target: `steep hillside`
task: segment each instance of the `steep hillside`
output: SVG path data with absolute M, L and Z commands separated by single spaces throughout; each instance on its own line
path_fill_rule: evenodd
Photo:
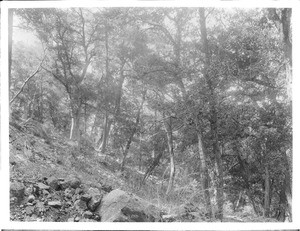
M 128 190 L 128 184 L 121 175 L 116 173 L 118 163 L 110 161 L 109 156 L 105 160 L 97 155 L 96 151 L 92 149 L 87 151 L 79 149 L 75 143 L 66 141 L 63 137 L 57 134 L 48 134 L 46 139 L 38 136 L 31 131 L 26 130 L 16 125 L 10 127 L 10 171 L 11 193 L 11 220 L 15 220 L 66 221 L 70 218 L 83 219 L 82 213 L 85 209 L 74 209 L 74 202 L 82 195 L 92 188 L 98 189 L 103 196 L 114 189 L 119 189 Z M 66 202 L 59 205 L 51 205 L 50 201 L 55 201 Z M 85 218 L 89 217 L 99 221 L 99 217 L 86 215 Z M 72 189 L 69 196 L 66 197 L 70 188 Z
M 158 199 L 150 193 L 151 185 L 161 184 L 154 176 L 143 188 L 139 184 L 143 175 L 133 169 L 127 169 L 121 174 L 119 170 L 119 162 L 108 156 L 101 156 L 92 148 L 82 144 L 80 149 L 77 144 L 66 139 L 60 134 L 53 132 L 45 132 L 41 126 L 36 124 L 34 129 L 27 129 L 29 127 L 10 124 L 10 198 L 11 220 L 20 221 L 67 221 L 72 222 L 87 221 L 91 222 L 104 221 L 161 221 L 165 222 L 182 221 L 209 221 L 205 215 L 201 213 L 201 207 L 191 203 L 175 204 L 172 198 Z M 246 221 L 260 221 L 260 218 L 255 218 L 249 213 L 245 213 L 241 216 L 228 214 L 223 221 L 241 222 Z M 133 192 L 146 199 L 135 196 Z

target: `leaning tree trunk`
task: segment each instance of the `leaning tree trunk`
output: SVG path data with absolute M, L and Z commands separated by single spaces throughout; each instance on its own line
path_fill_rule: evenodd
M 150 176 L 153 171 L 159 164 L 160 160 L 163 155 L 163 151 L 159 151 L 158 155 L 155 158 L 150 166 L 145 173 L 143 178 L 141 182 L 141 185 L 143 185 L 148 177 Z
M 170 176 L 168 186 L 166 193 L 168 196 L 173 188 L 174 181 L 175 175 L 175 170 L 174 153 L 173 142 L 172 125 L 172 119 L 173 118 L 169 117 L 169 123 L 166 122 L 166 120 L 164 120 L 164 126 L 167 134 L 168 146 L 169 153 L 170 157 Z

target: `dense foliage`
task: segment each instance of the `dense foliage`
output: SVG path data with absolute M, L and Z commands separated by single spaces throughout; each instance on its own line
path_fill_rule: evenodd
M 273 217 L 279 220 L 291 219 L 292 113 L 290 91 L 292 61 L 291 56 L 291 9 L 243 9 L 193 8 L 84 8 L 54 9 L 15 9 L 10 16 L 18 19 L 18 28 L 35 35 L 40 44 L 25 45 L 21 41 L 12 43 L 11 68 L 10 73 L 11 121 L 20 122 L 30 119 L 36 120 L 78 143 L 82 150 L 88 147 L 93 148 L 120 161 L 120 171 L 124 172 L 128 167 L 142 171 L 144 175 L 140 182 L 140 188 L 147 187 L 151 174 L 161 183 L 160 191 L 171 198 L 180 195 L 179 202 L 193 202 L 201 205 L 207 216 L 222 219 L 228 204 L 235 213 L 249 205 L 258 216 Z

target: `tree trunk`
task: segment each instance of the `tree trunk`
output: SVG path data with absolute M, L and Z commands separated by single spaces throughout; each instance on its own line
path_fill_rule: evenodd
M 13 32 L 13 9 L 9 9 L 8 12 L 8 52 L 9 58 L 8 63 L 9 67 L 9 85 L 10 87 L 11 75 L 12 58 L 12 46 L 13 40 L 12 42 Z
M 169 123 L 167 123 L 164 119 L 164 126 L 167 134 L 168 146 L 169 153 L 170 157 L 170 176 L 168 186 L 166 193 L 168 196 L 173 188 L 174 181 L 175 175 L 175 171 L 174 154 L 173 142 L 172 127 L 172 119 L 170 116 L 169 120 Z
M 109 118 L 109 113 L 107 112 L 106 111 L 105 116 L 103 130 L 101 143 L 99 148 L 101 152 L 101 153 L 105 153 L 106 151 L 107 142 L 109 135 L 112 122 Z
M 210 92 L 209 104 L 210 114 L 210 124 L 211 130 L 213 137 L 213 151 L 215 158 L 216 162 L 217 178 L 217 204 L 218 210 L 216 213 L 216 218 L 222 220 L 223 218 L 223 212 L 224 196 L 223 187 L 224 183 L 223 176 L 223 167 L 219 145 L 218 132 L 218 124 L 217 126 L 218 118 L 216 106 L 217 105 L 212 78 L 209 74 L 209 70 L 211 62 L 211 55 L 210 51 L 207 37 L 206 22 L 205 12 L 204 8 L 199 8 L 200 25 L 201 37 L 203 47 L 203 51 L 205 56 L 204 67 L 204 76 L 205 80 Z
M 279 196 L 280 196 L 279 207 L 279 214 L 277 219 L 281 221 L 285 221 L 287 217 L 289 221 L 292 222 L 292 192 L 290 170 L 290 165 L 288 159 L 287 153 L 283 153 L 283 156 L 286 167 L 285 175 L 284 179 Z
M 264 200 L 264 217 L 269 217 L 270 209 L 270 175 L 268 165 L 266 165 L 265 168 L 265 188 L 264 195 L 265 193 Z
M 206 213 L 208 213 L 208 217 L 212 217 L 212 211 L 211 198 L 209 188 L 209 175 L 206 162 L 206 155 L 205 150 L 203 145 L 202 136 L 200 129 L 197 129 L 198 144 L 198 148 L 200 163 L 200 172 L 202 185 L 202 189 L 204 192 L 204 197 L 206 209 Z
M 138 170 L 141 171 L 142 169 L 141 170 L 142 164 L 142 156 L 141 141 L 141 134 L 140 132 L 139 141 L 139 159 Z
M 213 135 L 213 152 L 216 158 L 217 180 L 217 204 L 218 210 L 216 213 L 216 218 L 222 220 L 223 218 L 223 212 L 224 196 L 223 187 L 224 183 L 223 176 L 223 166 L 221 158 L 221 153 L 220 153 L 218 137 L 217 120 L 217 116 L 216 112 L 213 112 L 213 116 L 216 118 L 214 118 L 212 123 L 211 124 L 211 128 Z
M 78 140 L 80 135 L 79 132 L 79 124 L 80 126 L 79 121 L 80 123 L 79 111 L 72 111 L 71 120 L 71 122 L 70 137 L 68 137 L 72 140 Z
M 157 156 L 156 156 L 154 160 L 150 166 L 145 173 L 143 179 L 141 183 L 142 186 L 146 180 L 151 174 L 155 168 L 159 165 L 160 160 L 163 155 L 163 151 L 160 151 Z

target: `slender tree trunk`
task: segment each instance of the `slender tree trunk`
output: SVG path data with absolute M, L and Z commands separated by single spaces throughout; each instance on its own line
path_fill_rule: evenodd
M 203 7 L 199 9 L 201 38 L 203 47 L 203 51 L 205 56 L 204 69 L 204 76 L 205 80 L 210 92 L 210 101 L 209 105 L 210 109 L 210 124 L 211 130 L 213 137 L 213 152 L 215 156 L 216 163 L 217 169 L 217 204 L 218 210 L 215 217 L 221 220 L 223 219 L 223 212 L 224 196 L 223 187 L 224 183 L 223 176 L 223 167 L 219 145 L 218 130 L 218 124 L 217 126 L 218 118 L 216 106 L 217 105 L 212 78 L 209 74 L 209 70 L 211 63 L 211 53 L 209 47 L 207 36 L 205 11 Z
M 9 85 L 10 87 L 11 75 L 12 58 L 12 46 L 13 40 L 12 42 L 13 32 L 13 9 L 9 9 L 8 12 L 8 51 L 9 59 L 8 63 L 9 67 Z
M 167 134 L 168 146 L 169 153 L 170 157 L 170 176 L 168 186 L 166 193 L 168 196 L 173 188 L 174 181 L 175 175 L 175 170 L 174 153 L 173 142 L 172 125 L 172 119 L 170 116 L 169 120 L 169 123 L 167 123 L 164 119 L 164 126 Z
M 292 193 L 290 169 L 290 165 L 288 159 L 287 153 L 283 153 L 283 156 L 286 167 L 284 180 L 281 188 L 280 195 L 279 193 L 280 199 L 279 204 L 280 208 L 279 215 L 277 219 L 284 222 L 287 217 L 291 223 L 292 219 Z
M 208 213 L 208 217 L 212 217 L 212 211 L 211 198 L 209 188 L 209 175 L 206 162 L 206 155 L 205 150 L 203 145 L 202 136 L 200 129 L 197 129 L 198 144 L 198 148 L 200 163 L 200 173 L 202 185 L 202 190 L 204 190 L 204 197 L 206 209 L 206 213 Z
M 268 165 L 266 165 L 265 168 L 265 189 L 264 194 L 265 192 L 264 201 L 264 217 L 269 217 L 270 209 L 270 175 Z
M 212 129 L 214 139 L 213 140 L 213 152 L 216 158 L 217 174 L 217 203 L 218 211 L 216 214 L 216 218 L 220 219 L 221 221 L 223 218 L 223 212 L 224 196 L 223 187 L 224 183 L 223 176 L 223 166 L 221 158 L 221 155 L 219 147 L 217 123 L 217 116 L 216 112 L 213 112 L 214 118 L 212 123 L 211 124 L 211 131 Z
M 130 135 L 130 136 L 127 141 L 124 152 L 123 153 L 123 157 L 121 165 L 121 172 L 123 172 L 124 171 L 126 159 L 129 151 L 129 149 L 131 145 L 132 140 L 135 133 L 134 130 Z
M 75 110 L 73 108 L 71 115 L 71 122 L 70 137 L 68 137 L 72 140 L 78 140 L 80 135 L 79 132 L 80 119 L 79 112 L 78 110 L 73 111 Z
M 140 132 L 139 141 L 139 163 L 138 167 L 139 171 L 141 171 L 142 163 L 142 156 L 141 141 L 141 134 Z
M 160 151 L 153 161 L 152 163 L 145 173 L 141 183 L 142 186 L 146 180 L 151 174 L 155 168 L 159 165 L 160 160 L 163 155 L 163 151 Z
M 107 111 L 105 114 L 103 130 L 101 143 L 99 148 L 101 152 L 101 153 L 105 153 L 106 151 L 107 142 L 110 131 L 111 126 L 112 122 L 109 118 L 109 114 Z
M 105 153 L 106 151 L 107 144 L 111 127 L 112 122 L 110 118 L 109 119 L 108 104 L 105 100 L 105 106 L 106 110 L 104 119 L 103 124 L 103 128 L 101 137 L 101 142 L 99 148 L 99 150 L 102 152 L 100 153 Z M 109 54 L 109 38 L 108 23 L 109 22 L 105 21 L 105 28 L 104 26 L 105 32 L 105 73 L 106 73 L 104 82 L 107 87 L 108 87 L 110 82 L 112 81 L 110 79 L 111 75 L 109 64 L 110 65 L 109 59 L 110 61 Z

